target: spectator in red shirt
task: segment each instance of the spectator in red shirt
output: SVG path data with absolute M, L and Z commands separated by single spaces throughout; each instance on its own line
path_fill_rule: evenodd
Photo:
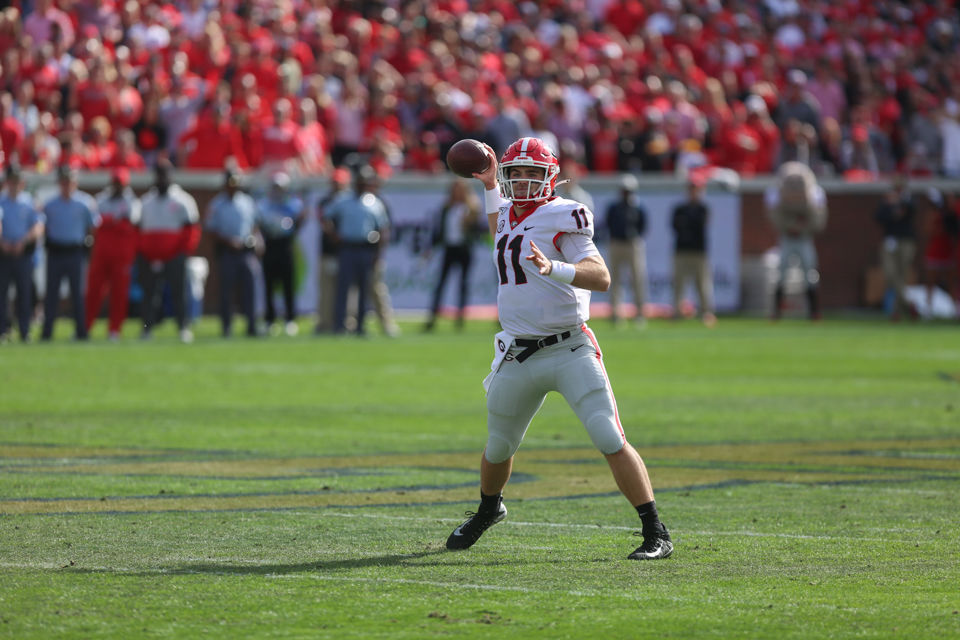
M 761 150 L 758 156 L 757 173 L 769 173 L 774 170 L 776 160 L 779 156 L 781 145 L 781 136 L 780 131 L 770 116 L 764 99 L 757 95 L 752 95 L 747 98 L 745 105 L 747 116 L 746 124 L 755 131 L 761 142 Z M 813 134 L 813 138 L 807 140 L 812 150 L 816 142 L 816 132 L 808 125 L 809 132 Z M 806 164 L 810 165 L 810 157 L 808 156 Z
M 116 146 L 114 152 L 107 162 L 104 166 L 115 169 L 119 168 L 137 171 L 141 171 L 147 168 L 144 158 L 137 152 L 134 133 L 130 130 L 126 129 L 122 129 L 116 133 Z
M 59 141 L 61 149 L 60 162 L 60 166 L 65 166 L 75 170 L 85 169 L 89 169 L 89 158 L 86 147 L 79 132 L 65 132 L 60 134 Z
M 44 108 L 54 94 L 60 99 L 61 79 L 61 68 L 55 53 L 55 46 L 50 43 L 46 43 L 33 51 L 30 76 L 34 86 L 35 94 L 34 101 L 40 108 Z
M 55 166 L 59 164 L 59 159 L 61 151 L 59 142 L 51 133 L 54 125 L 53 117 L 50 113 L 44 112 L 39 116 L 39 124 L 33 132 L 26 137 L 18 149 L 19 160 L 21 168 L 28 168 L 40 173 L 47 173 Z
M 278 64 L 270 55 L 270 47 L 267 41 L 254 42 L 254 58 L 247 67 L 237 70 L 243 73 L 252 73 L 257 81 L 257 85 L 264 100 L 271 102 L 276 99 L 279 92 Z
M 704 118 L 706 125 L 706 130 L 704 136 L 704 148 L 709 151 L 716 147 L 723 138 L 732 120 L 732 113 L 727 101 L 720 81 L 715 78 L 709 78 L 705 83 L 705 90 L 697 106 Z
M 92 169 L 100 168 L 106 166 L 114 155 L 116 150 L 116 144 L 111 140 L 112 128 L 109 121 L 104 116 L 98 116 L 90 123 L 89 138 L 87 146 L 88 167 Z
M 588 169 L 601 173 L 612 173 L 618 171 L 618 146 L 620 134 L 616 123 L 608 118 L 604 113 L 602 108 L 594 107 L 586 125 L 585 155 Z
M 22 27 L 19 10 L 15 7 L 10 6 L 0 12 L 0 51 L 6 51 L 21 40 L 22 34 Z
M 272 118 L 271 103 L 262 94 L 256 78 L 253 74 L 247 73 L 242 76 L 239 83 L 239 89 L 229 93 L 231 98 L 231 106 L 235 109 L 247 109 L 251 121 L 255 121 L 259 124 L 266 124 Z
M 262 162 L 263 167 L 273 170 L 289 169 L 288 164 L 295 164 L 298 169 L 307 165 L 306 152 L 304 141 L 300 134 L 300 127 L 291 117 L 291 104 L 287 99 L 282 99 L 273 104 L 273 120 L 261 130 L 261 136 L 263 153 Z
M 446 168 L 444 160 L 440 154 L 440 147 L 436 134 L 431 131 L 423 131 L 419 137 L 419 143 L 411 145 L 410 150 L 406 155 L 406 169 L 413 171 L 419 171 L 431 173 L 442 173 Z
M 364 138 L 368 145 L 377 139 L 385 139 L 393 144 L 402 146 L 402 141 L 400 121 L 396 114 L 397 108 L 397 98 L 391 94 L 378 90 L 371 98 L 370 110 L 364 128 Z
M 25 136 L 22 124 L 15 118 L 11 115 L 13 99 L 10 93 L 6 92 L 0 94 L 0 143 L 2 143 L 2 149 L 8 154 L 13 150 L 19 148 L 23 141 Z
M 115 116 L 117 100 L 116 90 L 110 83 L 108 79 L 108 73 L 114 78 L 116 73 L 112 65 L 107 68 L 104 63 L 95 63 L 90 71 L 90 80 L 80 82 L 68 98 L 68 108 L 78 110 L 83 116 L 85 122 L 92 123 L 94 118 L 101 116 L 111 119 Z
M 232 158 L 238 168 L 245 169 L 249 166 L 245 155 L 239 131 L 229 120 L 229 108 L 224 105 L 217 105 L 208 116 L 199 118 L 196 125 L 181 137 L 178 151 L 185 162 L 183 166 L 196 169 L 216 169 L 221 170 L 226 166 L 228 159 Z
M 716 164 L 733 169 L 745 176 L 754 176 L 763 162 L 761 154 L 765 151 L 762 147 L 763 140 L 754 128 L 750 127 L 747 123 L 747 113 L 745 107 L 740 103 L 736 103 L 733 107 L 733 121 L 716 154 Z

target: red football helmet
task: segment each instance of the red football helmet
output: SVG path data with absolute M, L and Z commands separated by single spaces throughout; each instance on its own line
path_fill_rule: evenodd
M 553 195 L 560 170 L 559 162 L 555 154 L 542 139 L 530 137 L 524 137 L 511 144 L 501 158 L 498 171 L 501 190 L 503 197 L 509 200 L 517 202 L 530 202 L 544 200 Z M 509 172 L 512 167 L 536 167 L 544 169 L 544 175 L 538 186 L 536 180 L 525 197 L 518 197 L 515 187 L 518 182 L 529 183 L 530 179 L 510 179 Z

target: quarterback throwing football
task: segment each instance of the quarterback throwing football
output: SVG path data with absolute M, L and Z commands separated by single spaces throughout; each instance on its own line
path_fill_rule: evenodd
M 504 519 L 507 513 L 501 494 L 511 475 L 513 458 L 533 417 L 550 391 L 560 392 L 585 426 L 595 446 L 605 455 L 619 489 L 636 509 L 642 522 L 643 544 L 627 557 L 638 560 L 667 558 L 674 549 L 668 532 L 658 517 L 648 473 L 638 452 L 626 441 L 597 340 L 585 323 L 589 317 L 590 290 L 605 291 L 610 285 L 609 272 L 592 239 L 594 231 L 593 213 L 583 204 L 554 195 L 559 169 L 558 159 L 541 139 L 525 137 L 511 144 L 498 164 L 494 151 L 486 146 L 491 165 L 482 173 L 473 174 L 486 187 L 485 206 L 494 243 L 494 259 L 499 279 L 498 312 L 502 331 L 496 335 L 492 371 L 483 382 L 487 392 L 488 438 L 481 462 L 481 501 L 478 510 L 448 536 L 447 549 L 457 550 L 470 548 L 490 526 Z

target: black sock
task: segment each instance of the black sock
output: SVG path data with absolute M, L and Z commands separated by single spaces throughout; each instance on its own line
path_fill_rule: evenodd
M 502 493 L 498 493 L 493 495 L 486 495 L 481 490 L 481 500 L 479 510 L 479 512 L 490 513 L 496 512 L 499 508 L 502 498 Z
M 651 501 L 647 503 L 639 505 L 635 507 L 642 523 L 642 533 L 645 538 L 657 532 L 662 526 L 660 523 L 655 503 L 655 501 Z

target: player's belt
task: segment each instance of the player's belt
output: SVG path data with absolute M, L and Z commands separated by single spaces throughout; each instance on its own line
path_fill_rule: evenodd
M 516 355 L 516 361 L 522 363 L 537 351 L 541 349 L 558 343 L 568 338 L 572 335 L 572 331 L 564 331 L 564 332 L 537 339 L 529 339 L 515 338 L 514 343 L 521 348 L 525 349 Z

